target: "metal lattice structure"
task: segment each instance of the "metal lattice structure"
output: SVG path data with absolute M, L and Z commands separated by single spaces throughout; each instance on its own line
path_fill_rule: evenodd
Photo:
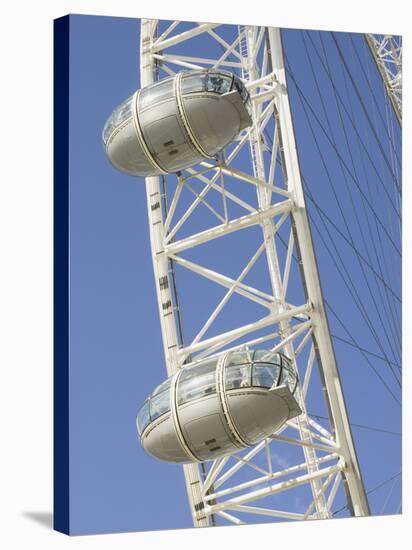
M 151 244 L 165 359 L 168 375 L 195 362 L 231 349 L 242 349 L 262 345 L 284 352 L 292 360 L 300 381 L 297 396 L 302 413 L 270 438 L 249 449 L 202 464 L 194 463 L 183 466 L 194 526 L 206 526 L 218 520 L 236 524 L 258 520 L 263 517 L 298 520 L 331 517 L 337 495 L 344 499 L 353 515 L 364 516 L 370 514 L 353 442 L 323 301 L 304 197 L 290 109 L 280 29 L 265 27 L 239 26 L 231 36 L 228 26 L 208 23 L 186 24 L 184 31 L 180 22 L 165 22 L 162 29 L 159 20 L 141 20 L 141 85 L 146 86 L 156 80 L 186 69 L 212 67 L 236 71 L 243 79 L 251 95 L 253 125 L 241 133 L 216 161 L 206 161 L 177 175 L 146 178 L 146 185 Z M 253 240 L 256 250 L 236 272 L 228 274 L 223 265 L 235 247 L 245 248 Z M 329 420 L 322 425 L 309 415 L 306 403 L 311 390 L 324 402 Z M 204 283 L 215 286 L 220 292 L 204 317 L 199 304 Z M 303 512 L 283 495 L 303 486 L 307 488 Z M 239 299 L 242 305 L 237 326 L 221 321 L 225 308 L 238 308 Z M 199 326 L 187 343 L 182 340 L 181 319 L 187 328 L 187 319 Z M 259 287 L 262 277 L 251 277 L 256 267 L 267 274 L 268 285 Z M 211 246 L 216 250 L 216 261 L 211 266 Z M 180 283 L 190 276 L 191 284 Z M 282 464 L 282 456 L 288 456 L 288 462 Z M 204 216 L 197 218 L 201 206 Z M 246 240 L 245 235 L 250 233 L 254 236 Z
M 386 35 L 366 34 L 365 38 L 369 47 L 378 69 L 382 77 L 386 91 L 390 100 L 395 113 L 400 124 L 402 123 L 402 45 L 400 36 Z

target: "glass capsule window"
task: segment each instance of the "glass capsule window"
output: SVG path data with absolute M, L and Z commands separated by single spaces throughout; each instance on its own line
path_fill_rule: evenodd
M 229 92 L 231 88 L 232 82 L 232 77 L 221 73 L 209 73 L 207 83 L 207 90 L 213 92 L 217 93 L 222 94 Z
M 239 77 L 235 76 L 234 77 L 233 88 L 236 89 L 241 96 L 244 88 L 243 84 Z
M 297 385 L 297 378 L 290 361 L 280 353 L 269 350 L 246 350 L 242 351 L 233 352 L 227 357 L 226 361 L 224 377 L 226 390 L 236 389 L 244 387 L 260 387 L 268 389 L 280 385 L 288 385 L 291 392 L 294 393 Z
M 239 93 L 244 104 L 246 104 L 248 101 L 250 96 L 244 84 L 242 83 L 241 89 Z
M 227 364 L 225 368 L 225 389 L 228 390 L 251 386 L 251 379 L 252 365 L 250 364 L 239 365 L 239 364 L 234 363 L 232 364 Z
M 249 100 L 250 97 L 248 92 L 244 84 L 240 78 L 235 75 L 234 77 L 233 88 L 237 90 L 244 104 L 245 103 Z
M 182 93 L 185 94 L 197 92 L 206 91 L 222 94 L 229 92 L 232 85 L 232 75 L 219 72 L 199 72 L 197 73 L 187 73 L 183 74 L 182 83 Z
M 183 368 L 182 372 L 179 378 L 177 392 L 177 403 L 180 405 L 199 398 L 216 393 L 216 369 L 217 359 L 214 359 L 197 364 L 193 367 Z
M 249 363 L 253 362 L 252 361 L 253 351 L 251 351 L 245 350 L 247 351 L 231 352 L 226 361 L 226 368 L 231 366 L 234 365 L 239 365 Z
M 252 108 L 251 104 L 250 95 L 244 84 L 240 79 L 240 78 L 235 75 L 234 77 L 233 88 L 237 90 L 241 97 L 242 101 L 244 104 L 247 110 L 249 115 L 251 116 L 252 112 Z
M 256 350 L 254 353 L 253 357 L 253 361 L 255 362 L 272 363 L 280 366 L 281 364 L 281 358 L 279 353 L 271 351 L 272 350 Z
M 170 391 L 171 379 L 172 378 L 169 378 L 167 379 L 154 389 L 151 395 L 153 396 L 158 394 L 164 391 Z
M 170 391 L 166 390 L 151 396 L 149 401 L 150 405 L 150 417 L 151 421 L 153 421 L 162 415 L 170 410 Z
M 149 423 L 153 421 L 170 410 L 171 406 L 170 401 L 170 393 L 171 377 L 159 385 L 146 400 L 143 406 L 140 410 L 137 417 L 137 424 L 139 435 L 142 433 Z
M 132 105 L 134 94 L 128 98 L 122 103 L 114 110 L 109 118 L 106 123 L 103 130 L 103 141 L 105 145 L 115 129 L 128 119 L 132 117 Z
M 174 96 L 173 85 L 174 87 L 173 78 L 167 78 L 152 85 L 146 87 L 141 90 L 139 98 L 139 111 L 144 109 L 148 107 L 171 98 Z
M 287 383 L 292 394 L 295 392 L 297 385 L 297 378 L 296 374 L 292 371 L 288 371 L 288 378 Z
M 289 388 L 292 394 L 295 392 L 297 385 L 297 376 L 293 369 L 291 362 L 287 358 L 283 356 L 282 359 L 282 379 L 280 384 L 284 385 L 288 385 Z
M 269 389 L 281 385 L 287 385 L 293 395 L 297 386 L 297 376 L 289 359 L 282 354 L 268 350 L 243 350 L 229 353 L 226 357 L 223 376 L 226 390 L 234 390 L 244 388 L 257 387 Z M 177 404 L 180 405 L 216 393 L 216 370 L 218 358 L 203 361 L 195 366 L 182 368 L 177 385 Z M 137 417 L 137 427 L 140 436 L 150 423 L 171 410 L 170 393 L 172 378 L 169 378 L 155 388 L 140 410 Z
M 149 402 L 147 399 L 144 404 L 140 410 L 137 416 L 137 427 L 139 435 L 141 435 L 144 430 L 148 425 L 150 423 Z
M 189 74 L 183 76 L 181 84 L 182 93 L 185 94 L 196 92 L 204 91 L 206 88 L 207 74 L 203 73 L 198 73 L 192 74 L 188 73 Z
M 277 365 L 260 363 L 254 363 L 253 366 L 252 385 L 259 387 L 270 388 L 274 385 L 278 385 L 279 376 L 281 371 L 281 367 Z

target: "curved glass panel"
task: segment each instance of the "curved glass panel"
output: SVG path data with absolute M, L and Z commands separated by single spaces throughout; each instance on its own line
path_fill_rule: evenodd
M 241 80 L 235 74 L 233 84 L 234 89 L 236 89 L 240 95 L 241 95 L 243 88 L 243 84 Z
M 203 73 L 199 73 L 193 74 L 188 73 L 187 75 L 183 74 L 181 85 L 182 93 L 184 94 L 203 91 L 206 89 L 207 74 Z
M 170 410 L 170 391 L 163 391 L 151 396 L 150 401 L 150 414 L 151 422 L 157 418 Z
M 253 357 L 253 362 L 257 362 L 272 363 L 277 365 L 281 365 L 281 358 L 279 353 L 271 351 L 272 350 L 256 350 Z
M 281 379 L 278 385 L 287 385 L 289 388 L 292 394 L 295 392 L 297 385 L 297 375 L 294 370 L 294 368 L 290 359 L 281 353 L 282 371 Z
M 232 84 L 232 77 L 221 73 L 209 73 L 208 77 L 207 86 L 207 90 L 221 94 L 229 92 Z
M 180 405 L 189 401 L 211 394 L 216 393 L 216 371 L 217 359 L 213 359 L 199 364 L 193 367 L 184 368 L 181 374 L 178 382 L 177 397 L 177 403 Z
M 282 385 L 288 385 L 289 388 L 292 394 L 293 394 L 296 388 L 297 382 L 297 378 L 291 367 L 284 365 L 283 369 L 282 370 L 282 379 L 280 383 Z
M 169 378 L 167 379 L 154 389 L 151 395 L 153 396 L 158 394 L 162 392 L 170 389 L 171 382 L 171 378 Z
M 253 351 L 249 351 L 245 350 L 246 351 L 233 352 L 232 351 L 228 357 L 227 356 L 226 363 L 227 367 L 232 365 L 236 365 L 250 363 L 252 362 L 252 359 Z
M 287 382 L 290 390 L 292 394 L 295 392 L 297 385 L 297 378 L 296 374 L 292 371 L 289 371 L 288 374 L 288 380 Z
M 273 384 L 277 384 L 279 376 L 280 370 L 280 366 L 269 364 L 265 364 L 259 363 L 253 365 L 252 385 L 260 387 L 271 388 Z
M 132 95 L 123 102 L 114 110 L 109 118 L 106 123 L 103 130 L 103 141 L 105 145 L 115 128 L 119 126 L 123 122 L 132 116 L 132 101 L 134 96 Z
M 152 105 L 173 97 L 173 78 L 167 78 L 156 83 L 146 87 L 141 90 L 139 98 L 139 110 L 142 110 Z
M 225 380 L 225 386 L 226 390 L 234 389 L 251 386 L 251 373 L 252 367 L 250 363 L 245 365 L 234 364 L 230 364 L 226 365 L 224 374 Z
M 149 401 L 146 401 L 140 410 L 137 416 L 137 425 L 139 436 L 141 435 L 141 434 L 148 425 L 150 422 L 149 405 Z
M 241 97 L 242 101 L 244 104 L 249 115 L 251 116 L 252 112 L 252 108 L 251 104 L 250 95 L 246 87 L 242 81 L 235 74 L 234 79 L 233 88 L 236 89 Z

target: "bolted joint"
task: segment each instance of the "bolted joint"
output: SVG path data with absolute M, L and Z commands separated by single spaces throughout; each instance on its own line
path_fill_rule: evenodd
M 203 501 L 201 501 L 199 502 L 194 504 L 194 508 L 196 512 L 198 512 L 204 509 L 205 505 Z

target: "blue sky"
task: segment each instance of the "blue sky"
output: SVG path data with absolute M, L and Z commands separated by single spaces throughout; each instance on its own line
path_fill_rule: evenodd
M 165 376 L 162 347 L 149 246 L 144 179 L 127 177 L 114 169 L 105 158 L 100 136 L 105 120 L 115 106 L 139 88 L 139 21 L 134 19 L 85 16 L 71 16 L 70 103 L 70 387 L 71 530 L 74 534 L 191 527 L 182 468 L 150 459 L 140 447 L 135 430 L 135 415 L 145 397 Z M 287 30 L 282 34 L 290 71 L 289 90 L 302 172 L 308 192 L 318 205 L 308 200 L 313 236 L 328 313 L 344 390 L 366 489 L 373 489 L 401 470 L 401 437 L 356 427 L 355 423 L 400 433 L 400 391 L 387 361 L 375 357 L 384 355 L 393 363 L 399 364 L 398 323 L 401 291 L 396 186 L 399 182 L 400 133 L 394 122 L 393 135 L 387 135 L 387 121 L 393 118 L 387 107 L 379 77 L 359 35 L 338 34 L 335 38 L 351 74 L 347 74 L 332 34 Z M 396 513 L 400 499 L 400 477 L 369 494 L 372 513 Z M 215 245 L 210 251 L 210 262 L 223 269 L 240 265 L 255 246 L 253 230 L 229 259 Z M 177 273 L 183 304 L 190 301 L 191 279 L 183 273 Z M 200 310 L 207 306 L 213 291 L 205 289 L 194 306 Z M 359 351 L 341 340 L 350 341 L 351 334 L 366 351 L 370 364 Z M 220 323 L 240 318 L 243 310 L 235 306 Z M 197 324 L 186 314 L 185 333 L 196 334 Z M 324 414 L 320 401 L 312 400 L 313 414 Z M 327 76 L 328 69 L 340 99 Z M 287 457 L 277 456 L 280 465 Z M 358 256 L 349 243 L 356 244 Z M 319 217 L 319 207 L 327 214 Z M 369 207 L 362 199 L 369 196 Z

